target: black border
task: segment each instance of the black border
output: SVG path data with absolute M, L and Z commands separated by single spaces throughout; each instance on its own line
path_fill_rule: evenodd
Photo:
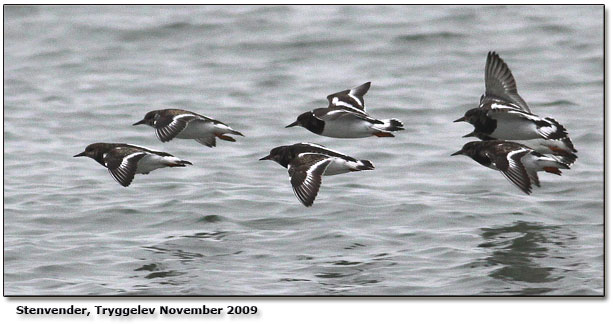
M 401 6 L 414 6 L 418 5 L 429 6 L 602 6 L 603 14 L 603 127 L 604 134 L 603 145 L 603 237 L 603 295 L 533 295 L 529 294 L 505 295 L 492 294 L 464 295 L 459 294 L 441 295 L 302 295 L 270 295 L 266 294 L 260 295 L 147 295 L 133 294 L 111 295 L 6 295 L 5 290 L 4 271 L 5 261 L 3 249 L 3 296 L 11 300 L 21 300 L 26 298 L 33 301 L 44 300 L 51 298 L 73 302 L 75 297 L 86 297 L 90 300 L 97 300 L 113 298 L 127 298 L 141 300 L 145 299 L 150 300 L 154 298 L 173 298 L 192 299 L 197 298 L 201 301 L 203 297 L 219 299 L 239 298 L 277 300 L 290 297 L 294 300 L 299 300 L 305 298 L 321 298 L 334 299 L 359 298 L 363 299 L 372 298 L 404 299 L 408 300 L 422 298 L 448 299 L 462 297 L 469 297 L 473 299 L 486 299 L 494 297 L 498 299 L 516 299 L 522 297 L 533 300 L 538 299 L 569 299 L 576 298 L 603 299 L 606 295 L 606 236 L 607 232 L 606 221 L 607 208 L 606 199 L 606 157 L 607 153 L 606 104 L 606 49 L 607 45 L 606 28 L 606 6 L 602 3 L 531 4 L 527 3 L 518 4 L 502 3 L 489 4 L 465 3 L 426 4 L 422 3 L 404 4 L 374 3 L 360 4 L 368 7 L 372 5 Z M 284 4 L 257 3 L 249 4 L 223 4 L 219 3 L 203 4 L 187 4 L 183 3 L 169 4 L 154 4 L 150 3 L 134 4 L 102 4 L 98 3 L 82 4 L 42 4 L 38 3 L 20 4 L 5 4 L 3 6 L 3 20 L 6 19 L 5 7 L 10 6 L 201 6 L 205 5 L 210 6 L 218 5 L 229 6 L 247 6 L 268 5 L 281 6 L 304 5 L 312 5 L 325 6 L 330 5 L 349 6 L 358 4 L 344 3 L 313 4 L 306 3 Z M 3 138 L 3 211 L 4 207 L 5 170 L 4 163 L 5 142 Z M 3 132 L 4 130 L 4 95 L 3 97 Z M 3 52 L 3 74 L 5 65 L 4 52 Z M 4 212 L 2 222 L 4 231 Z M 4 36 L 3 38 L 3 50 L 4 50 Z M 3 247 L 5 243 L 3 234 Z M 3 86 L 5 80 L 3 75 Z

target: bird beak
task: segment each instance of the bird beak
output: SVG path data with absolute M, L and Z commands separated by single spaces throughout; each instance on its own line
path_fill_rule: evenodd
M 474 131 L 470 133 L 463 136 L 462 137 L 464 138 L 476 136 L 475 132 Z
M 454 123 L 457 122 L 462 122 L 466 121 L 465 117 L 462 117 L 454 121 Z
M 144 118 L 143 120 L 137 122 L 131 125 L 135 126 L 137 125 L 144 124 L 146 122 Z
M 463 151 L 461 150 L 456 152 L 452 154 L 450 155 L 453 156 L 464 154 L 463 153 Z
M 293 127 L 299 125 L 299 121 L 297 119 L 296 121 L 286 126 L 285 128 L 288 128 Z
M 86 156 L 85 150 L 84 152 L 78 154 L 73 156 L 73 157 L 77 157 Z
M 272 159 L 271 155 L 266 156 L 264 157 L 259 159 L 260 161 L 265 160 L 270 160 Z

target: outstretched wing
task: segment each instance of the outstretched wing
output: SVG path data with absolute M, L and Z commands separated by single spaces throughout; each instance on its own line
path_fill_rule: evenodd
M 370 87 L 370 81 L 359 86 L 346 90 L 329 95 L 327 98 L 329 102 L 329 107 L 333 106 L 344 107 L 360 111 L 364 111 L 364 100 L 363 96 L 366 94 Z
M 489 52 L 487 57 L 485 69 L 485 86 L 486 88 L 485 95 L 481 97 L 481 105 L 493 101 L 500 100 L 509 102 L 517 106 L 517 108 L 529 113 L 531 112 L 526 102 L 522 99 L 517 90 L 516 83 L 511 71 L 503 60 L 502 60 L 496 52 Z
M 321 111 L 315 110 L 313 114 L 317 118 L 323 121 L 345 121 L 349 122 L 354 121 L 357 119 L 362 120 L 369 122 L 373 124 L 383 124 L 383 122 L 379 120 L 373 118 L 369 116 L 366 112 L 358 110 L 352 109 L 348 109 L 345 107 L 340 107 L 330 107 L 326 109 L 322 109 Z
M 321 177 L 332 160 L 329 156 L 321 154 L 309 153 L 302 153 L 297 156 L 289 165 L 288 171 L 293 189 L 296 196 L 304 205 L 308 207 L 312 205 L 318 193 L 319 188 L 321 184 Z
M 126 155 L 121 154 L 123 150 L 111 150 L 104 158 L 105 164 L 109 171 L 109 172 L 118 183 L 125 187 L 129 186 L 133 179 L 137 169 L 138 161 L 149 153 L 139 151 Z
M 486 152 L 486 155 L 493 161 L 495 165 L 508 180 L 524 192 L 529 195 L 532 191 L 530 177 L 527 172 L 525 167 L 521 161 L 521 158 L 531 151 L 527 150 L 529 149 L 521 148 L 514 151 L 509 152 L 506 154 L 494 154 L 490 152 Z
M 192 121 L 200 118 L 201 117 L 191 114 L 182 114 L 174 116 L 166 115 L 161 116 L 154 124 L 156 135 L 160 141 L 165 142 L 172 140 L 176 136 L 180 133 L 187 127 L 188 123 Z
M 302 142 L 303 143 L 298 143 L 293 145 L 293 147 L 297 148 L 298 152 L 305 153 L 314 153 L 324 155 L 331 157 L 338 157 L 345 160 L 350 161 L 356 162 L 358 161 L 354 158 L 337 151 L 328 148 L 324 146 L 319 144 Z

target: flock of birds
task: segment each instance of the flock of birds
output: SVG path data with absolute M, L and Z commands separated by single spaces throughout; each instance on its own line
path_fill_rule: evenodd
M 454 122 L 468 122 L 474 126 L 474 131 L 463 137 L 476 137 L 482 140 L 466 143 L 461 150 L 451 155 L 467 155 L 482 165 L 500 171 L 511 182 L 528 195 L 532 192 L 532 184 L 541 187 L 537 172 L 542 171 L 561 175 L 560 169 L 569 169 L 576 159 L 576 151 L 564 127 L 552 118 L 542 118 L 532 113 L 523 99 L 519 96 L 514 78 L 509 68 L 495 52 L 488 52 L 485 70 L 485 81 L 486 89 L 478 107 L 469 110 Z M 298 116 L 296 121 L 285 127 L 301 126 L 318 135 L 337 138 L 394 137 L 393 132 L 404 129 L 402 122 L 396 119 L 376 119 L 367 114 L 364 107 L 364 96 L 370 88 L 370 81 L 359 86 L 329 95 L 327 108 L 318 108 Z M 368 160 L 360 160 L 317 144 L 309 143 L 299 143 L 273 148 L 268 155 L 259 160 L 272 160 L 287 168 L 295 195 L 307 207 L 312 205 L 318 193 L 323 176 L 374 169 L 374 165 Z M 193 164 L 165 152 L 155 151 L 141 146 L 119 143 L 93 143 L 75 157 L 88 156 L 108 169 L 115 180 L 125 187 L 129 186 L 136 174 L 147 174 L 156 169 L 166 167 L 182 167 Z M 216 139 L 234 142 L 232 135 L 244 135 L 220 121 L 189 111 L 178 109 L 165 109 L 148 112 L 142 120 L 132 125 L 144 124 L 153 127 L 160 142 L 167 142 L 175 138 L 196 140 L 200 144 L 210 147 L 216 146 Z
M 485 69 L 485 80 L 486 92 L 481 97 L 479 106 L 470 110 L 454 122 L 468 122 L 474 126 L 474 131 L 463 137 L 475 136 L 482 140 L 466 143 L 461 150 L 451 155 L 467 155 L 482 165 L 500 171 L 511 182 L 527 194 L 531 193 L 533 184 L 540 188 L 540 183 L 537 172 L 541 171 L 561 175 L 560 169 L 568 169 L 577 159 L 576 150 L 565 128 L 551 117 L 542 118 L 530 112 L 529 107 L 518 93 L 514 77 L 505 62 L 494 52 L 488 52 Z

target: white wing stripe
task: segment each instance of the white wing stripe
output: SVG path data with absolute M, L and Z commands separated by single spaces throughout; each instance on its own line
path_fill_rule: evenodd
M 331 110 L 333 111 L 329 111 L 326 115 L 328 116 L 342 113 L 346 113 L 346 111 L 342 110 Z
M 304 181 L 311 179 L 312 179 L 312 174 L 317 167 L 322 164 L 326 163 L 326 162 L 331 160 L 331 158 L 326 158 L 328 159 L 324 159 L 314 164 L 306 171 L 307 173 L 307 179 Z
M 144 152 L 137 152 L 128 155 L 124 157 L 122 161 L 122 165 L 127 164 L 127 161 L 132 158 L 139 155 L 144 154 L 148 154 Z
M 348 103 L 339 100 L 338 97 L 334 97 L 332 101 L 332 104 L 336 106 L 340 106 L 345 107 L 358 113 L 363 114 L 365 113 L 361 110 Z
M 553 125 L 550 126 L 538 128 L 538 133 L 544 137 L 545 138 L 546 138 L 553 134 L 557 131 L 557 128 Z
M 346 155 L 337 151 L 333 150 L 330 149 L 322 145 L 311 143 L 302 142 L 301 144 L 325 150 L 329 152 L 335 153 L 340 155 L 341 156 L 346 156 Z M 310 154 L 308 153 L 300 153 L 303 154 Z M 320 152 L 319 154 L 321 154 Z
M 173 117 L 173 124 L 176 120 L 186 117 L 195 117 L 197 118 L 198 116 L 191 114 L 179 114 L 181 115 L 177 115 Z
M 363 104 L 361 100 L 352 93 L 353 91 L 354 90 L 350 91 L 348 95 L 356 101 L 359 105 L 363 107 Z
M 493 109 L 497 109 L 501 108 L 505 109 L 517 109 L 517 107 L 516 105 L 508 104 L 497 103 L 493 103 L 489 106 Z
M 517 154 L 528 151 L 529 150 L 527 150 L 523 148 L 518 150 L 510 152 L 507 156 L 507 159 L 510 165 L 516 165 L 515 160 L 513 160 L 513 156 L 514 156 Z
M 527 113 L 514 108 L 508 111 L 509 114 L 516 114 L 521 116 L 532 121 L 541 121 L 542 119 L 538 117 L 528 113 Z

